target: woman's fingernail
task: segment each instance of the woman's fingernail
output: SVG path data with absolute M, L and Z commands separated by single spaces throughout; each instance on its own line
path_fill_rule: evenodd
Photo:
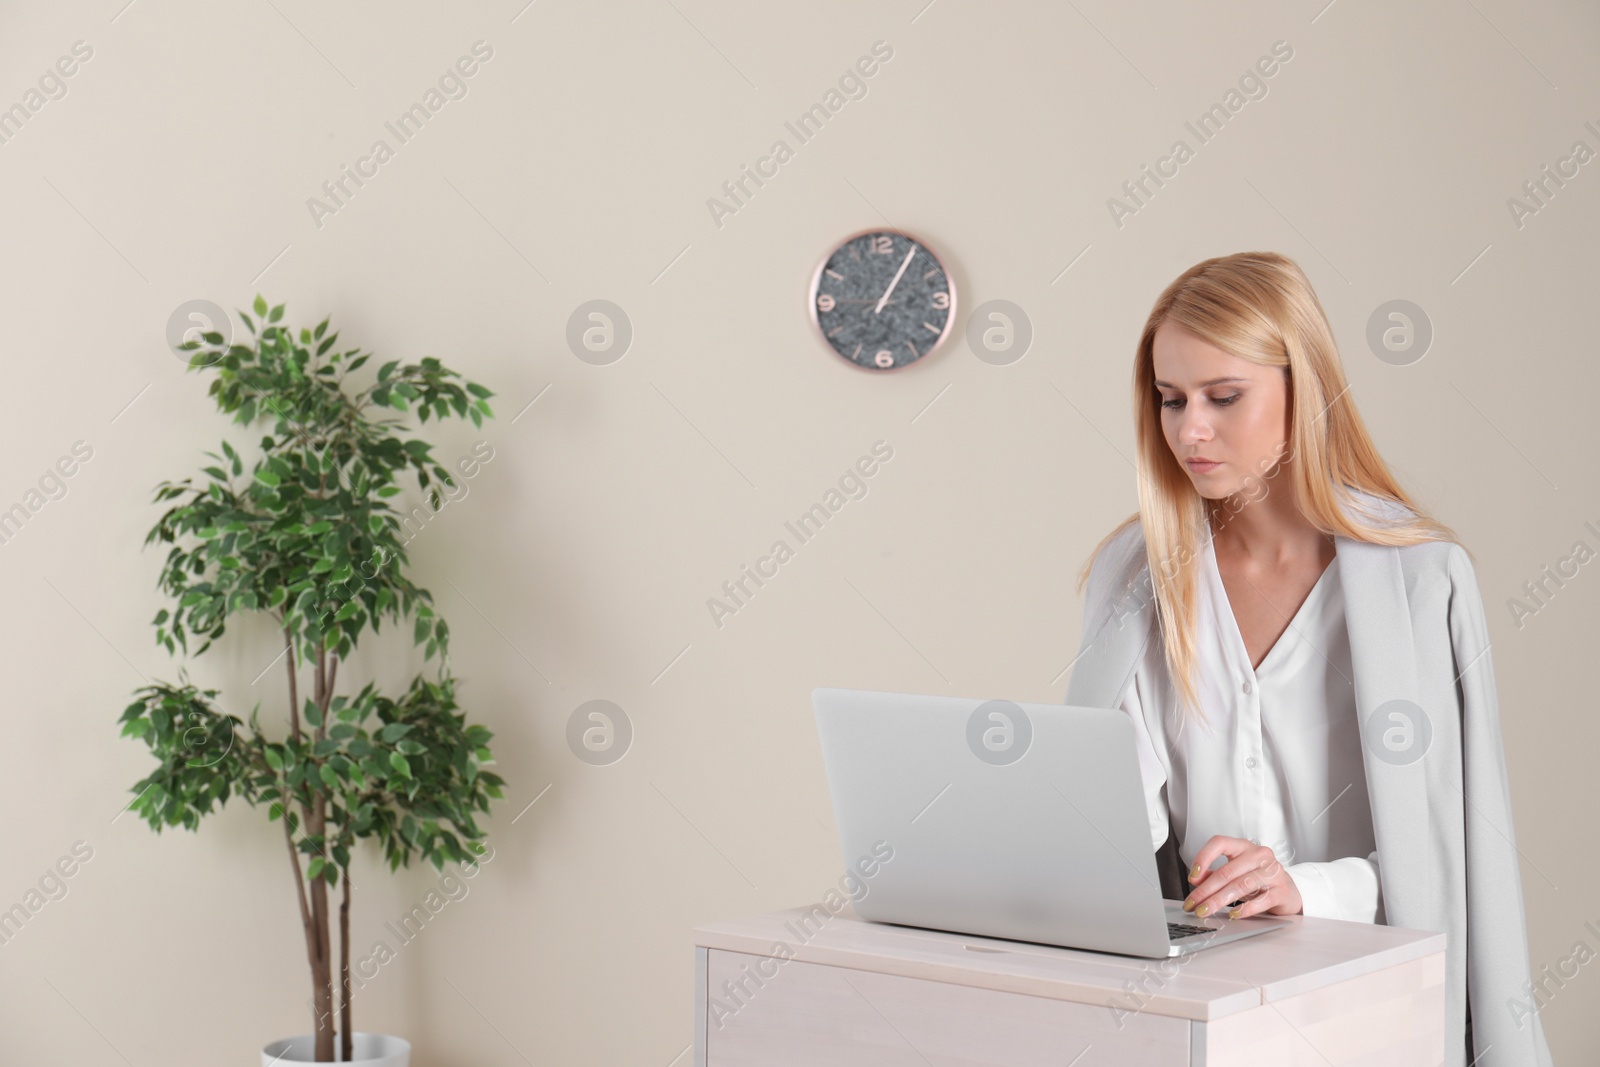
M 1196 910 L 1196 914 L 1201 917 L 1205 917 L 1208 912 L 1210 905 L 1202 905 Z
M 1237 918 L 1241 909 L 1239 908 L 1231 908 L 1228 913 L 1230 918 Z
M 1187 911 L 1192 911 L 1194 907 L 1194 901 L 1187 899 L 1183 903 L 1183 910 Z

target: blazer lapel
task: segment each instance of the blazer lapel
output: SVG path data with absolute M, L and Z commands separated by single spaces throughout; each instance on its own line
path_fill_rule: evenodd
M 1424 758 L 1433 733 L 1420 702 L 1412 616 L 1397 548 L 1337 536 L 1335 540 L 1350 644 L 1357 715 L 1376 846 L 1381 856 L 1379 872 L 1387 923 L 1414 926 L 1437 911 L 1440 897 L 1429 858 L 1430 809 Z

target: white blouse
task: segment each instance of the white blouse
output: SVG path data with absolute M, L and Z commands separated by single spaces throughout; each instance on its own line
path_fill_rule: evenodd
M 1270 846 L 1300 891 L 1305 916 L 1383 922 L 1378 865 L 1357 720 L 1351 659 L 1337 557 L 1329 564 L 1259 668 L 1253 669 L 1223 584 L 1209 538 L 1202 550 L 1198 585 L 1196 689 L 1210 727 L 1192 719 L 1178 729 L 1176 699 L 1158 632 L 1152 634 L 1122 705 L 1134 723 L 1154 850 L 1166 841 L 1170 816 L 1186 868 L 1212 835 L 1234 836 Z

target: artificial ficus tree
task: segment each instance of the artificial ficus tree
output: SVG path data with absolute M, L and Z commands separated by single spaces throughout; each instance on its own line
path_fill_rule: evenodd
M 349 930 L 351 852 L 361 838 L 378 841 L 392 871 L 418 857 L 441 870 L 445 862 L 473 862 L 484 850 L 478 816 L 502 795 L 503 780 L 491 771 L 490 731 L 459 709 L 449 663 L 447 622 L 433 611 L 431 594 L 408 579 L 402 518 L 387 502 L 413 472 L 433 511 L 440 507 L 439 484 L 455 488 L 453 473 L 434 462 L 428 442 L 404 435 L 409 418 L 464 416 L 480 427 L 493 393 L 428 357 L 417 364 L 385 363 L 362 389 L 346 380 L 371 354 L 337 350 L 327 322 L 297 332 L 280 324 L 285 309 L 255 297 L 255 319 L 240 311 L 249 343 L 228 343 L 218 331 L 186 343 L 191 369 L 215 372 L 209 395 L 245 431 L 267 427 L 250 462 L 226 439 L 201 481 L 161 482 L 154 502 L 174 501 L 145 539 L 172 543 L 157 584 L 173 602 L 154 616 L 157 643 L 189 656 L 188 637 L 205 635 L 201 656 L 241 612 L 270 615 L 282 646 L 262 653 L 263 669 L 283 658 L 288 698 L 276 728 L 262 726 L 259 702 L 246 720 L 217 706 L 218 689 L 198 689 L 180 667 L 180 684 L 157 682 L 139 689 L 121 717 L 123 735 L 143 739 L 160 764 L 136 785 L 130 807 L 158 831 L 168 825 L 197 830 L 200 819 L 235 796 L 260 806 L 283 828 L 312 980 L 316 1060 L 333 1061 L 337 1033 L 343 1060 L 352 1057 Z M 418 673 L 403 696 L 389 698 L 370 680 L 354 695 L 336 694 L 339 670 L 368 628 L 377 635 L 382 620 L 412 625 L 412 644 L 425 644 L 424 660 L 439 656 L 435 680 Z M 340 892 L 337 1028 L 330 892 Z M 310 689 L 302 694 L 301 673 L 310 672 Z

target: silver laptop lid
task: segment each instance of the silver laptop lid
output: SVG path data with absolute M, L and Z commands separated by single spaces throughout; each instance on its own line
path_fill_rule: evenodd
M 1170 946 L 1138 767 L 1132 724 L 1122 710 L 818 687 L 813 702 L 845 866 L 892 848 L 892 859 L 878 864 L 854 909 L 864 919 L 1125 954 L 1164 958 Z

